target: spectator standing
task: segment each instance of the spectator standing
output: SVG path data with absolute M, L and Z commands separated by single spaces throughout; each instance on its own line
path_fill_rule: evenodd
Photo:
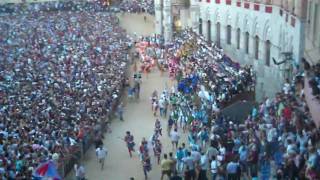
M 271 166 L 270 161 L 267 156 L 264 155 L 261 160 L 260 162 L 260 166 L 261 180 L 269 180 L 271 177 Z M 295 177 L 291 177 L 293 178 L 298 177 L 298 175 L 296 172 Z M 298 168 L 293 168 L 291 169 L 295 170 Z
M 199 167 L 200 172 L 199 173 L 198 180 L 208 180 L 207 176 L 207 172 L 209 168 L 210 164 L 209 166 L 209 160 L 207 156 L 203 151 L 201 154 L 201 157 Z
M 174 121 L 171 116 L 170 116 L 168 120 L 167 129 L 168 136 L 170 136 L 170 133 L 174 124 Z
M 122 121 L 124 121 L 123 115 L 124 111 L 123 103 L 120 103 L 118 106 L 117 110 L 118 116 L 118 118 Z
M 80 164 L 79 165 L 77 164 L 74 165 L 75 175 L 77 180 L 85 180 L 85 171 L 84 167 Z
M 100 146 L 100 147 L 96 149 L 96 154 L 98 158 L 99 164 L 101 164 L 101 170 L 103 170 L 106 156 L 107 156 L 107 151 L 108 153 L 107 149 L 102 146 Z
M 220 162 L 216 159 L 216 156 L 212 156 L 212 159 L 210 167 L 211 171 L 212 180 L 216 180 L 216 178 L 218 174 L 218 170 L 220 166 Z
M 229 163 L 228 163 L 226 168 L 227 172 L 227 179 L 230 180 L 240 180 L 240 176 L 236 176 L 238 175 L 238 169 L 240 168 L 238 163 L 234 160 L 236 159 L 231 160 Z
M 163 180 L 163 177 L 166 175 L 169 179 L 171 176 L 171 170 L 172 160 L 168 159 L 168 158 L 167 154 L 164 154 L 164 158 L 161 162 L 161 180 Z
M 173 149 L 176 148 L 177 149 L 178 148 L 178 144 L 180 137 L 179 133 L 178 132 L 177 128 L 175 128 L 170 134 L 170 138 L 172 143 L 172 147 Z
M 177 165 L 176 170 L 177 168 L 178 173 L 181 173 L 183 169 L 183 163 L 182 159 L 185 157 L 185 153 L 183 152 L 182 147 L 179 147 L 177 151 L 176 152 Z
M 195 180 L 196 176 L 195 167 L 195 161 L 193 157 L 191 156 L 191 152 L 187 152 L 187 156 L 182 159 L 182 162 L 183 160 L 185 166 L 186 166 L 185 174 L 187 174 L 190 179 Z
M 173 157 L 173 153 L 171 151 L 169 154 L 169 158 L 171 161 L 171 166 L 170 170 L 171 168 L 171 173 L 173 173 L 177 171 L 176 168 L 177 164 L 177 160 Z

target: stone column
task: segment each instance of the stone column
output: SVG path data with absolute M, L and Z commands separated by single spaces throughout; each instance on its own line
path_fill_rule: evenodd
M 163 9 L 162 4 L 163 0 L 155 0 L 155 17 L 156 21 L 155 28 L 156 34 L 163 34 L 163 16 L 162 18 L 163 14 L 162 13 Z
M 296 0 L 295 3 L 295 12 L 294 12 L 299 18 L 304 20 L 305 19 L 307 18 L 308 2 L 308 0 Z
M 200 14 L 200 10 L 199 6 L 196 1 L 192 0 L 190 0 L 190 12 L 191 22 L 191 26 L 194 32 L 197 32 L 195 33 L 199 34 L 199 22 Z
M 163 0 L 163 17 L 164 33 L 164 37 L 165 43 L 170 43 L 172 39 L 173 30 L 172 29 L 173 24 L 172 19 L 172 15 L 171 0 Z

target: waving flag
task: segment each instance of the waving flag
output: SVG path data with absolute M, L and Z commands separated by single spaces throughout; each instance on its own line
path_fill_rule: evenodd
M 33 174 L 34 179 L 40 180 L 49 179 L 56 180 L 60 180 L 62 179 L 58 173 L 56 165 L 52 161 L 48 161 L 38 166 L 35 170 Z

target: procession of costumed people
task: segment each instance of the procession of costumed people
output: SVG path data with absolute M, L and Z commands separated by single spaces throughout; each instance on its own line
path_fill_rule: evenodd
M 215 46 L 211 46 L 203 39 L 190 30 L 184 30 L 175 36 L 173 42 L 163 46 L 159 43 L 159 38 L 154 37 L 144 38 L 136 44 L 137 51 L 139 52 L 143 70 L 147 69 L 149 72 L 152 67 L 158 67 L 159 61 L 161 62 L 161 67 L 168 70 L 169 77 L 178 80 L 178 89 L 186 93 L 197 89 L 197 81 L 201 81 L 203 86 L 202 91 L 204 91 L 207 100 L 210 91 L 216 102 L 229 101 L 235 94 L 249 90 L 254 86 L 254 81 L 252 68 L 248 66 L 244 67 L 240 67 L 238 63 L 234 62 L 223 53 L 223 50 Z

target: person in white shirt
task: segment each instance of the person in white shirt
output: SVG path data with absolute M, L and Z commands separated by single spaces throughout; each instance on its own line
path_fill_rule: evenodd
M 226 149 L 220 142 L 219 145 L 219 150 L 220 154 L 224 156 L 226 153 Z
M 206 152 L 202 152 L 201 154 L 200 165 L 200 170 L 198 179 L 208 179 L 207 176 L 207 171 L 209 168 L 209 160 L 206 154 L 204 153 Z
M 165 99 L 164 98 L 160 98 L 159 101 L 159 108 L 161 118 L 163 115 L 164 117 L 165 107 Z
M 85 170 L 83 166 L 81 165 L 75 164 L 74 167 L 75 172 L 76 180 L 85 180 Z
M 283 86 L 283 91 L 286 95 L 290 93 L 289 92 L 291 88 L 291 86 L 289 82 L 289 79 L 286 79 L 286 81 Z
M 217 176 L 219 165 L 220 167 L 220 163 L 218 160 L 217 161 L 215 156 L 212 156 L 211 167 L 212 180 L 215 180 Z
M 96 153 L 98 160 L 101 165 L 101 170 L 102 170 L 104 166 L 104 162 L 107 155 L 107 150 L 101 146 L 96 149 Z
M 175 145 L 176 149 L 178 146 L 178 142 L 180 138 L 180 136 L 176 128 L 175 127 L 174 132 L 173 130 L 170 134 L 170 137 L 172 144 L 173 149 Z
M 189 171 L 190 175 L 194 180 L 196 175 L 195 170 L 195 162 L 192 156 L 191 157 L 191 152 L 187 152 L 187 156 L 183 158 L 182 159 L 183 162 L 185 166 L 187 171 Z
M 193 148 L 191 152 L 191 156 L 197 164 L 198 162 L 199 164 L 201 157 L 201 153 L 200 152 L 195 149 L 197 148 Z

